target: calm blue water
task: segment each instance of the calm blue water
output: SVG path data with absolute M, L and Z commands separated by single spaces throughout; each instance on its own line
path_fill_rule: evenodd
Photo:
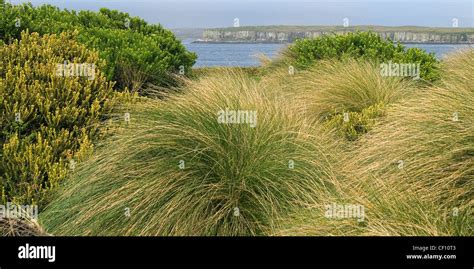
M 221 44 L 199 43 L 192 43 L 189 41 L 184 41 L 183 43 L 189 50 L 197 53 L 198 57 L 197 63 L 193 66 L 197 67 L 218 66 L 258 66 L 260 63 L 256 55 L 262 54 L 272 58 L 278 55 L 279 51 L 285 48 L 288 45 L 282 44 Z M 406 47 L 417 47 L 433 53 L 440 59 L 445 55 L 450 52 L 463 48 L 474 47 L 467 45 L 449 45 L 427 44 L 407 44 Z
M 260 53 L 271 58 L 277 57 L 278 52 L 286 46 L 282 44 L 222 44 L 200 43 L 188 43 L 184 42 L 184 44 L 188 50 L 197 53 L 198 57 L 195 67 L 218 66 L 257 66 L 260 64 L 257 57 Z
M 423 49 L 428 52 L 431 53 L 435 53 L 436 57 L 440 59 L 441 59 L 446 55 L 457 50 L 465 48 L 474 48 L 474 46 L 472 45 L 449 44 L 444 45 L 440 44 L 406 44 L 405 46 L 409 48 L 413 47 L 417 47 Z

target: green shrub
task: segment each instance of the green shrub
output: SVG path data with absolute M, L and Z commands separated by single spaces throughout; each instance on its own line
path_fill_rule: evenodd
M 108 65 L 104 71 L 109 79 L 121 82 L 126 86 L 130 87 L 127 82 L 122 79 L 127 75 L 123 72 L 139 72 L 144 75 L 144 81 L 151 81 L 161 85 L 174 86 L 174 79 L 172 73 L 176 74 L 181 66 L 185 67 L 184 72 L 190 71 L 190 67 L 194 64 L 194 59 L 188 55 L 182 47 L 178 46 L 172 46 L 174 37 L 163 35 L 155 35 L 145 36 L 141 33 L 122 30 L 110 29 L 92 28 L 83 30 L 82 34 L 77 38 L 80 42 L 86 44 L 90 47 L 97 48 L 100 56 L 108 63 L 115 63 Z M 134 67 L 130 69 L 126 69 L 126 67 Z
M 398 63 L 420 63 L 420 77 L 425 80 L 432 81 L 439 79 L 439 63 L 433 54 L 428 54 L 422 50 L 417 48 L 411 48 L 407 49 L 399 43 L 395 44 L 389 40 L 385 40 L 378 34 L 371 32 L 358 32 L 338 35 L 326 35 L 312 39 L 301 39 L 296 41 L 295 44 L 291 45 L 286 53 L 298 68 L 306 68 L 312 65 L 319 60 L 328 59 L 360 58 L 381 63 L 391 61 Z
M 375 124 L 377 119 L 385 115 L 385 107 L 384 103 L 379 103 L 363 109 L 359 112 L 345 112 L 341 113 L 335 112 L 333 116 L 329 117 L 325 124 L 327 128 L 336 130 L 339 135 L 345 137 L 348 141 L 353 141 L 357 139 L 362 135 L 366 133 L 373 128 Z
M 11 201 L 18 203 L 42 203 L 47 197 L 47 193 L 56 187 L 65 176 L 71 160 L 79 160 L 91 149 L 91 141 L 97 133 L 98 125 L 110 110 L 115 98 L 113 94 L 113 83 L 107 81 L 101 73 L 94 69 L 94 78 L 81 76 L 62 76 L 57 73 L 59 64 L 69 63 L 86 64 L 95 64 L 99 70 L 103 63 L 96 53 L 92 53 L 74 40 L 77 33 L 64 33 L 59 36 L 53 35 L 45 35 L 41 37 L 36 33 L 23 32 L 20 41 L 16 40 L 11 44 L 0 47 L 0 161 L 0 188 L 3 202 Z
M 144 81 L 138 81 L 138 85 L 148 82 L 161 86 L 175 85 L 177 81 L 173 78 L 182 71 L 186 74 L 191 73 L 191 67 L 195 63 L 196 55 L 187 51 L 171 31 L 166 30 L 159 25 L 150 25 L 140 18 L 132 17 L 125 13 L 103 8 L 98 12 L 86 11 L 79 12 L 60 9 L 49 5 L 34 7 L 30 3 L 12 6 L 7 4 L 0 20 L 0 38 L 7 43 L 19 38 L 22 31 L 28 28 L 30 32 L 37 32 L 41 34 L 55 33 L 59 34 L 64 31 L 79 30 L 78 40 L 89 48 L 98 50 L 101 58 L 107 60 L 104 71 L 108 79 L 118 81 L 120 87 L 132 87 L 136 81 L 125 81 L 123 72 L 132 72 L 132 77 L 141 78 Z M 16 23 L 19 18 L 19 24 Z

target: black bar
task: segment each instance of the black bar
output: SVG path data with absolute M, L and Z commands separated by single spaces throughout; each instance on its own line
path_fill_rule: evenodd
M 52 266 L 66 264 L 166 264 L 170 263 L 193 264 L 244 264 L 248 263 L 285 264 L 375 264 L 412 265 L 418 267 L 424 265 L 445 265 L 455 269 L 454 265 L 466 265 L 466 268 L 473 268 L 474 262 L 473 237 L 69 237 L 5 237 L 0 239 L 0 267 L 4 269 L 14 265 L 29 265 L 40 264 Z M 55 262 L 49 262 L 45 259 L 18 259 L 19 247 L 28 243 L 31 246 L 55 246 Z M 456 258 L 438 260 L 430 258 L 415 260 L 407 259 L 407 255 L 427 255 L 456 255 Z M 424 246 L 429 248 L 424 252 L 421 250 Z

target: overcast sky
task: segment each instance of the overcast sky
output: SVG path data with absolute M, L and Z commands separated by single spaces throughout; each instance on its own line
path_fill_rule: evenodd
M 135 16 L 139 16 L 152 23 L 159 23 L 169 28 L 179 28 L 184 27 L 203 28 L 233 26 L 234 18 L 239 18 L 241 26 L 254 25 L 341 25 L 344 18 L 348 18 L 351 25 L 378 25 L 395 26 L 408 25 L 446 27 L 450 27 L 454 17 L 458 20 L 459 27 L 474 27 L 474 0 L 333 0 L 31 0 L 34 5 L 46 3 L 69 9 L 84 9 L 97 10 L 102 6 L 127 12 Z M 11 0 L 12 3 L 29 2 L 20 0 Z

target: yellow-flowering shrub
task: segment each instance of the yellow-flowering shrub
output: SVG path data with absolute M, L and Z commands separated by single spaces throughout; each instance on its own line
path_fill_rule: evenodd
M 340 113 L 335 112 L 331 117 L 328 117 L 328 120 L 324 122 L 324 126 L 330 129 L 334 129 L 336 133 L 342 137 L 345 137 L 347 140 L 352 141 L 357 140 L 361 136 L 371 130 L 376 123 L 377 119 L 385 115 L 386 105 L 382 102 L 381 102 L 374 105 L 364 108 L 359 112 L 354 112 L 352 111 Z
M 0 190 L 2 202 L 27 203 L 40 204 L 46 201 L 48 192 L 55 187 L 66 176 L 68 169 L 74 168 L 74 164 L 90 151 L 92 145 L 91 141 L 98 133 L 99 124 L 110 111 L 116 99 L 113 92 L 113 83 L 108 81 L 99 70 L 104 64 L 95 52 L 91 52 L 74 40 L 77 33 L 63 33 L 59 35 L 45 35 L 41 37 L 36 33 L 22 32 L 21 41 L 16 40 L 11 44 L 0 47 Z M 90 70 L 81 70 L 85 65 Z

